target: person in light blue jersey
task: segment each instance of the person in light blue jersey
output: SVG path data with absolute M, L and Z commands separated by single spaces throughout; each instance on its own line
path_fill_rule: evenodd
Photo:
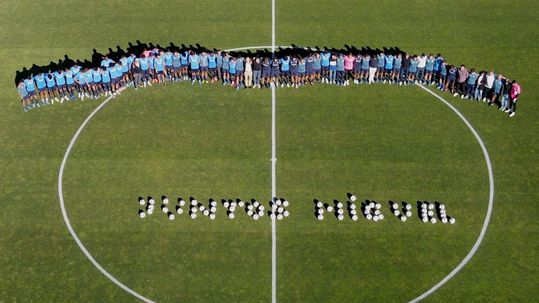
M 89 97 L 89 95 L 87 92 L 87 87 L 85 74 L 85 70 L 79 70 L 75 77 L 75 80 L 78 93 L 78 97 L 83 101 L 85 96 Z
M 440 80 L 438 85 L 438 89 L 442 91 L 446 90 L 445 89 L 445 85 L 447 78 L 447 71 L 449 67 L 446 61 L 444 60 L 441 65 L 440 68 Z
M 245 59 L 241 56 L 237 58 L 236 63 L 236 89 L 238 89 L 238 90 L 243 87 L 244 87 L 245 83 L 244 82 L 244 67 Z
M 427 58 L 425 68 L 425 75 L 424 79 L 427 84 L 433 84 L 433 78 L 434 68 L 435 58 L 431 53 Z
M 93 82 L 92 88 L 94 96 L 99 96 L 103 93 L 102 78 L 101 70 L 97 67 L 92 70 L 90 70 L 92 74 L 92 78 Z
M 156 82 L 155 63 L 155 59 L 156 57 L 153 51 L 149 54 L 148 58 L 148 62 L 150 67 L 148 71 L 149 77 L 149 82 L 151 86 L 151 83 L 155 83 Z
M 45 76 L 42 72 L 34 77 L 34 80 L 37 88 L 38 94 L 39 97 L 41 101 L 48 104 L 49 102 L 49 97 L 46 85 Z
M 282 87 L 286 84 L 289 88 L 290 84 L 290 58 L 289 56 L 285 56 L 285 57 L 280 59 L 281 71 L 281 75 L 280 79 L 281 83 L 281 87 Z
M 199 57 L 200 72 L 200 76 L 202 81 L 207 83 L 208 81 L 208 55 L 204 50 Z
M 218 81 L 217 72 L 217 57 L 215 53 L 211 52 L 208 57 L 208 75 L 210 79 L 211 83 Z
M 232 57 L 230 57 L 230 59 L 228 61 L 229 67 L 229 71 L 230 85 L 234 87 L 235 87 L 236 83 L 236 59 Z
M 470 71 L 470 72 L 466 81 L 466 94 L 465 98 L 468 99 L 473 99 L 477 81 L 479 75 L 473 67 Z
M 330 59 L 329 68 L 329 76 L 328 83 L 335 84 L 336 82 L 337 61 L 337 57 L 336 55 L 332 55 Z
M 154 65 L 157 82 L 159 84 L 164 83 L 165 81 L 165 60 L 162 55 L 158 55 L 154 60 Z
M 167 51 L 162 54 L 163 58 L 164 56 L 164 60 L 165 66 L 166 76 L 169 81 L 172 81 L 174 75 L 173 62 L 173 53 L 167 47 Z
M 438 53 L 434 61 L 433 68 L 433 79 L 434 83 L 439 83 L 440 81 L 441 66 L 444 60 L 442 56 Z
M 47 88 L 48 94 L 51 99 L 51 104 L 55 102 L 54 101 L 60 102 L 60 100 L 58 96 L 58 93 L 54 76 L 53 73 L 52 75 L 50 70 L 49 73 L 47 73 L 45 77 Z
M 224 54 L 222 64 L 222 71 L 223 85 L 228 85 L 230 82 L 230 71 L 229 73 L 230 67 L 230 58 L 229 54 L 225 53 Z
M 128 57 L 123 56 L 119 61 L 121 67 L 122 77 L 122 82 L 125 84 L 127 84 L 131 82 L 132 80 L 130 76 L 129 69 Z
M 387 80 L 391 85 L 391 74 L 393 69 L 394 57 L 392 54 L 387 54 L 385 57 L 385 64 L 384 68 L 385 70 L 384 74 L 384 78 L 383 82 L 386 83 Z
M 369 69 L 371 57 L 368 53 L 364 55 L 363 54 L 361 65 L 361 82 L 366 83 L 368 83 Z
M 189 53 L 188 51 L 184 51 L 184 52 L 180 54 L 181 62 L 181 68 L 180 72 L 183 80 L 188 80 L 189 76 L 188 70 L 189 66 Z
M 74 76 L 72 70 L 66 68 L 64 73 L 66 81 L 66 91 L 67 91 L 69 95 L 69 99 L 73 100 L 75 98 L 74 91 L 74 84 L 75 86 Z
M 502 80 L 504 79 L 503 75 L 499 74 L 496 78 L 494 82 L 493 88 L 493 92 L 490 100 L 489 101 L 489 105 L 495 104 L 499 101 L 501 105 L 501 100 L 500 96 L 502 92 L 502 88 L 504 84 Z
M 33 74 L 23 81 L 25 86 L 26 91 L 28 92 L 29 96 L 28 102 L 26 102 L 28 108 L 34 108 L 38 102 L 38 98 L 36 84 L 34 80 Z M 41 100 L 39 101 L 43 102 L 45 101 Z
M 131 52 L 127 58 L 127 61 L 128 69 L 131 70 L 131 68 L 135 59 L 138 58 L 132 53 Z
M 62 101 L 64 100 L 68 100 L 67 96 L 66 83 L 65 75 L 62 69 L 58 71 L 54 72 L 54 76 L 57 87 L 58 92 Z
M 331 53 L 330 54 L 326 48 L 323 53 L 321 55 L 321 67 L 322 79 L 322 83 L 329 83 L 329 67 L 330 63 Z
M 21 100 L 21 104 L 25 112 L 29 111 L 31 108 L 29 100 L 31 96 L 30 96 L 28 92 L 24 81 L 19 81 L 19 82 L 17 85 L 17 90 Z
M 105 95 L 113 96 L 112 95 L 112 90 L 110 73 L 108 69 L 101 69 L 102 87 L 104 91 Z
M 384 52 L 382 52 L 377 55 L 377 68 L 375 78 L 377 83 L 378 82 L 382 82 L 383 80 L 385 69 L 384 71 L 385 63 L 385 56 Z
M 173 82 L 179 81 L 180 77 L 181 63 L 181 57 L 179 52 L 175 51 L 173 54 L 172 59 L 172 78 L 171 78 Z
M 87 89 L 90 99 L 96 99 L 95 87 L 94 86 L 92 69 L 87 69 L 84 74 L 86 85 L 87 83 Z
M 100 66 L 101 64 L 101 67 L 107 68 L 113 64 L 114 64 L 114 61 L 111 59 L 107 57 L 109 56 L 105 55 L 102 60 Z
M 189 57 L 190 68 L 191 72 L 191 78 L 192 80 L 191 85 L 193 85 L 197 80 L 200 86 L 201 84 L 202 86 L 202 80 L 200 76 L 200 56 L 197 54 L 192 50 L 191 51 Z
M 145 87 L 149 84 L 151 87 L 151 84 L 149 80 L 149 69 L 150 67 L 148 58 L 143 54 L 139 59 L 140 67 L 142 72 L 142 76 L 143 86 Z

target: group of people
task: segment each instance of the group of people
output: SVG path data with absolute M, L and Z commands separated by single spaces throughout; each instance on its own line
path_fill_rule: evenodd
M 489 105 L 498 104 L 500 110 L 508 113 L 510 117 L 515 116 L 517 101 L 520 95 L 520 85 L 515 81 L 493 72 L 469 70 L 463 64 L 459 67 L 450 64 L 440 55 L 412 55 L 399 51 L 381 51 L 361 53 L 339 52 L 324 50 L 310 50 L 302 48 L 286 52 L 249 54 L 243 53 L 229 53 L 218 50 L 177 50 L 157 48 L 145 49 L 139 54 L 130 53 L 114 60 L 105 55 L 98 66 L 83 68 L 76 64 L 68 68 L 31 75 L 19 81 L 17 87 L 25 111 L 45 105 L 72 100 L 96 99 L 102 96 L 116 96 L 125 87 L 139 88 L 171 82 L 190 81 L 191 85 L 207 83 L 219 83 L 239 89 L 246 88 L 298 87 L 318 83 L 339 85 L 383 83 L 401 85 L 418 84 L 429 85 L 436 85 L 440 90 L 449 92 L 464 99 L 488 102 Z

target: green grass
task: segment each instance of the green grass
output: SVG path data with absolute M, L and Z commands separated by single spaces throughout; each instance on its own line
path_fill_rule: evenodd
M 291 201 L 290 217 L 278 223 L 278 300 L 284 302 L 398 302 L 413 299 L 443 278 L 464 257 L 478 236 L 487 206 L 488 180 L 480 148 L 467 128 L 447 107 L 419 89 L 381 86 L 340 88 L 322 86 L 277 90 L 277 192 Z M 269 219 L 254 222 L 241 215 L 235 221 L 225 219 L 222 207 L 215 222 L 202 218 L 193 221 L 182 215 L 171 223 L 160 213 L 143 220 L 137 219 L 138 195 L 194 196 L 201 200 L 224 197 L 267 200 L 271 194 L 271 123 L 270 91 L 235 91 L 215 85 L 201 88 L 180 84 L 126 92 L 106 106 L 89 124 L 74 148 L 66 168 L 64 185 L 66 204 L 74 229 L 99 262 L 122 282 L 144 295 L 159 301 L 269 302 L 271 295 L 271 232 Z M 0 201 L 0 302 L 25 301 L 60 302 L 119 302 L 135 300 L 99 273 L 80 251 L 69 234 L 61 217 L 56 188 L 58 169 L 69 140 L 98 102 L 75 102 L 24 113 L 19 106 L 13 79 L 17 70 L 32 64 L 46 64 L 67 54 L 73 58 L 89 58 L 93 47 L 100 51 L 138 39 L 163 44 L 171 42 L 226 48 L 271 43 L 271 3 L 267 1 L 197 1 L 132 3 L 113 1 L 83 5 L 77 1 L 4 1 L 0 3 L 0 100 L 3 109 L 0 113 Z M 492 159 L 496 186 L 495 205 L 491 225 L 477 254 L 459 274 L 425 301 L 440 302 L 531 302 L 538 296 L 537 234 L 538 142 L 538 71 L 531 68 L 539 63 L 535 38 L 537 2 L 465 1 L 446 2 L 346 1 L 336 4 L 330 1 L 277 1 L 277 44 L 319 45 L 396 46 L 409 51 L 441 52 L 452 62 L 499 71 L 519 80 L 524 90 L 516 117 L 511 119 L 491 108 L 442 95 L 465 114 L 484 139 Z M 360 198 L 382 201 L 386 217 L 383 222 L 314 220 L 312 199 L 343 199 L 350 190 Z M 443 200 L 459 222 L 454 225 L 424 224 L 415 219 L 402 224 L 387 212 L 387 200 Z

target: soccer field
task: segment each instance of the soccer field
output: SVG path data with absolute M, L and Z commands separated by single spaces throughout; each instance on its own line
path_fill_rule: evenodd
M 480 235 L 489 202 L 489 176 L 482 149 L 466 125 L 448 106 L 418 86 L 358 85 L 343 87 L 324 85 L 276 89 L 273 109 L 271 90 L 236 90 L 216 84 L 193 85 L 176 83 L 136 90 L 129 88 L 98 110 L 75 142 L 63 171 L 63 197 L 71 225 L 96 262 L 129 289 L 152 301 L 168 302 L 409 302 L 436 285 L 464 259 Z M 137 40 L 162 44 L 195 44 L 222 49 L 272 44 L 272 1 L 184 1 L 132 2 L 120 1 L 85 3 L 74 1 L 1 1 L 0 6 L 0 99 L 4 109 L 0 113 L 0 201 L 0 302 L 130 302 L 138 299 L 112 282 L 89 261 L 66 227 L 59 203 L 58 176 L 66 150 L 79 126 L 106 99 L 58 104 L 25 113 L 21 108 L 14 82 L 16 72 L 33 64 L 44 65 L 68 55 L 71 59 L 90 59 L 93 48 L 102 53 Z M 396 1 L 275 1 L 275 44 L 340 48 L 344 45 L 399 48 L 411 52 L 442 53 L 449 62 L 499 72 L 519 81 L 523 91 L 516 117 L 511 118 L 481 102 L 466 101 L 428 87 L 460 111 L 479 133 L 490 155 L 494 179 L 494 208 L 488 229 L 475 255 L 460 272 L 423 301 L 433 302 L 534 302 L 539 295 L 537 206 L 539 129 L 537 110 L 539 72 L 533 68 L 539 61 L 537 37 L 539 3 L 528 1 L 412 1 L 404 3 Z M 171 221 L 160 211 L 140 220 L 138 197 L 153 196 L 160 207 L 162 195 L 167 195 L 175 206 L 177 197 L 193 197 L 206 205 L 211 197 L 219 202 L 215 221 L 201 215 L 193 220 L 185 212 Z M 356 194 L 358 209 L 365 200 L 377 200 L 385 217 L 381 222 L 337 218 L 327 213 L 321 222 L 315 216 L 314 200 L 347 202 L 347 193 Z M 276 222 L 274 234 L 269 216 L 254 220 L 238 209 L 234 220 L 229 219 L 220 199 L 258 199 L 268 210 L 274 181 L 277 196 L 290 200 L 289 216 Z M 456 220 L 456 224 L 424 223 L 418 218 L 417 201 L 441 201 Z M 391 213 L 389 200 L 410 202 L 413 216 L 403 223 Z M 272 176 L 272 147 L 276 153 L 275 176 Z

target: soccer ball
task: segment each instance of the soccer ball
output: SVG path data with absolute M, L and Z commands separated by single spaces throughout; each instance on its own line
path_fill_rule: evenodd
M 168 204 L 169 203 L 169 199 L 166 197 L 161 201 L 165 204 Z
M 253 204 L 254 207 L 257 207 L 261 204 L 257 201 L 255 201 Z
M 344 205 L 340 202 L 339 201 L 336 205 L 337 208 L 342 208 L 343 206 Z
M 435 224 L 437 220 L 435 218 L 431 218 L 430 221 L 432 224 Z
M 283 213 L 284 212 L 284 208 L 280 207 L 277 209 L 278 214 L 279 213 Z
M 407 217 L 405 216 L 401 216 L 400 219 L 403 223 L 404 222 L 407 220 Z
M 338 217 L 338 220 L 342 221 L 344 218 L 344 216 L 342 215 L 338 215 L 337 219 Z
M 140 218 L 145 218 L 146 217 L 146 213 L 142 211 L 139 211 L 139 214 Z
M 391 207 L 396 210 L 397 208 L 398 210 L 399 205 L 396 203 L 394 203 L 394 205 L 393 203 Z
M 381 204 L 380 203 L 376 203 L 375 206 L 375 207 L 377 210 L 381 209 Z
M 283 206 L 285 207 L 289 206 L 289 201 L 285 200 L 283 202 Z
M 228 208 L 230 204 L 228 203 L 230 202 L 224 202 L 223 205 L 225 208 Z
M 382 214 L 381 214 L 377 217 L 379 217 L 379 220 L 383 220 L 384 219 L 384 215 Z
M 441 223 L 445 223 L 444 224 L 448 222 L 447 218 L 445 217 L 443 217 L 441 221 L 443 222 Z
M 369 208 L 374 208 L 375 207 L 375 203 L 373 202 L 371 202 L 368 204 Z
M 212 207 L 216 207 L 217 206 L 217 202 L 213 200 L 210 202 L 210 206 Z
M 316 207 L 321 208 L 323 207 L 323 203 L 319 201 L 319 202 L 316 203 Z
M 196 219 L 197 215 L 196 213 L 191 213 L 190 217 L 192 218 L 190 219 Z
M 320 213 L 317 217 L 318 220 L 323 220 L 324 218 L 325 217 L 321 214 Z
M 330 204 L 327 208 L 328 213 L 329 212 L 332 212 L 333 210 L 333 208 Z
M 210 214 L 210 211 L 206 209 L 206 210 L 203 211 L 203 213 L 206 217 L 207 216 Z
M 345 214 L 344 213 L 343 209 L 338 209 L 337 212 L 339 215 Z
M 357 199 L 355 195 L 352 195 L 350 198 L 351 202 L 355 202 Z
M 254 221 L 255 220 L 258 220 L 259 219 L 259 215 L 255 213 L 253 216 Z
M 240 200 L 238 203 L 239 208 L 240 207 L 244 207 L 244 205 L 245 205 L 243 201 Z
M 411 217 L 412 216 L 412 212 L 411 211 L 407 211 L 405 215 L 408 217 Z
M 204 210 L 206 210 L 205 206 L 204 205 L 200 205 L 199 208 L 200 211 L 204 212 Z
M 432 216 L 431 217 L 435 214 L 434 213 L 433 211 L 429 211 L 427 212 L 428 216 Z
M 372 219 L 374 219 L 372 220 L 376 222 L 379 221 L 379 217 L 376 215 L 375 216 L 374 215 Z
M 146 203 L 144 199 L 140 199 L 139 202 L 140 205 L 144 205 Z
M 163 207 L 162 210 L 165 214 L 166 213 L 170 210 L 166 207 Z
M 252 210 L 248 210 L 247 213 L 248 216 L 253 216 L 253 211 Z
M 352 217 L 353 222 L 354 221 L 357 221 L 358 220 L 358 216 L 354 214 Z
M 258 214 L 260 218 L 261 217 L 264 216 L 264 211 L 263 210 L 259 210 Z
M 214 215 L 213 213 L 209 215 L 210 220 L 214 220 L 216 216 L 215 217 L 215 213 Z
M 450 218 L 449 220 L 450 224 L 455 224 L 456 223 L 456 219 L 454 218 Z
M 393 213 L 395 216 L 399 216 L 400 215 L 400 211 L 398 210 L 394 210 Z
M 406 204 L 406 208 L 407 210 L 411 210 L 412 209 L 412 205 L 410 204 Z
M 434 204 L 428 204 L 428 209 L 433 210 L 434 208 Z
M 216 207 L 214 206 L 213 206 L 210 208 L 210 212 L 213 213 L 217 212 L 216 211 Z
M 356 209 L 356 205 L 355 204 L 351 204 L 350 207 L 350 209 L 355 210 Z
M 182 206 L 186 205 L 185 204 L 185 202 L 183 199 L 179 201 L 179 205 Z
M 178 208 L 177 211 L 178 214 L 182 214 L 184 210 L 182 208 Z
M 234 219 L 235 218 L 235 214 L 232 212 L 228 214 L 228 216 L 230 219 Z
M 191 202 L 191 205 L 195 206 L 198 205 L 198 201 L 195 199 L 194 198 Z
M 193 207 L 192 206 L 191 211 L 193 213 L 195 213 L 199 210 L 197 208 Z
M 379 211 L 378 209 L 374 211 L 375 216 L 376 215 L 380 215 L 381 214 L 380 209 Z
M 368 214 L 367 212 L 366 217 L 368 220 L 372 220 L 373 218 L 373 217 L 369 212 Z
M 282 220 L 283 219 L 283 215 L 279 213 L 277 216 L 278 221 L 279 220 Z
M 235 211 L 235 206 L 230 206 L 229 209 L 232 213 L 233 212 Z
M 151 199 L 149 199 L 148 203 L 152 205 L 156 202 L 155 201 L 152 197 Z
M 169 221 L 170 220 L 174 220 L 175 218 L 174 214 L 170 213 L 168 216 Z
M 427 217 L 423 217 L 422 220 L 424 223 L 428 222 L 428 218 Z
M 273 213 L 271 213 L 270 216 L 271 219 L 274 220 L 276 219 L 276 215 Z
M 351 215 L 356 215 L 357 213 L 358 212 L 354 209 L 351 209 L 350 212 Z
M 286 209 L 283 213 L 284 217 L 288 217 L 289 215 L 289 213 Z

